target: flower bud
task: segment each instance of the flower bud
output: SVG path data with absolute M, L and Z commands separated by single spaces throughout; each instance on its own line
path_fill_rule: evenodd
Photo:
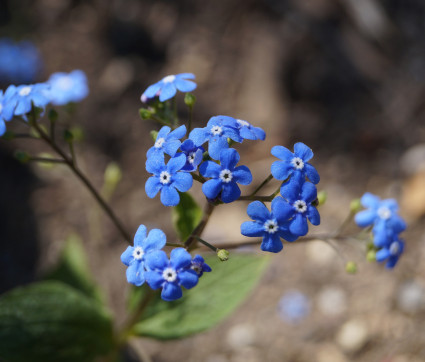
M 192 108 L 194 105 L 196 101 L 196 97 L 192 94 L 190 93 L 186 93 L 184 99 L 185 104 L 189 107 Z
M 104 177 L 104 181 L 105 187 L 109 190 L 114 190 L 120 181 L 122 177 L 122 173 L 120 167 L 114 162 L 110 162 L 107 166 L 105 170 Z
M 372 262 L 376 261 L 376 251 L 374 250 L 369 250 L 367 253 L 366 257 L 367 261 Z
M 222 261 L 227 261 L 229 258 L 229 252 L 227 250 L 223 249 L 219 249 L 217 252 L 217 254 L 218 258 Z
M 349 261 L 348 263 L 347 261 L 345 268 L 347 273 L 352 274 L 356 274 L 357 272 L 357 264 L 353 261 Z
M 350 204 L 350 210 L 352 213 L 356 213 L 361 210 L 362 207 L 361 204 L 359 197 L 358 199 L 353 199 Z
M 74 138 L 74 137 L 71 131 L 67 130 L 65 130 L 63 136 L 65 141 L 69 143 L 73 142 Z
M 323 206 L 327 199 L 327 192 L 325 190 L 321 190 L 323 191 L 318 192 L 317 197 L 318 202 L 318 206 Z
M 139 110 L 139 114 L 141 118 L 141 119 L 146 120 L 151 118 L 152 112 L 147 109 L 143 108 L 140 108 Z
M 26 163 L 30 161 L 31 158 L 27 152 L 23 151 L 17 150 L 14 155 L 17 160 L 22 163 Z
M 158 135 L 158 131 L 152 130 L 150 133 L 150 135 L 155 142 L 156 140 Z

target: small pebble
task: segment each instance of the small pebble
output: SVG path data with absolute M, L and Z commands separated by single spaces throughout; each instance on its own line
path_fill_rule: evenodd
M 339 346 L 346 352 L 350 353 L 359 351 L 366 343 L 368 339 L 368 330 L 365 322 L 361 320 L 354 319 L 345 323 L 340 329 L 336 337 L 336 340 Z

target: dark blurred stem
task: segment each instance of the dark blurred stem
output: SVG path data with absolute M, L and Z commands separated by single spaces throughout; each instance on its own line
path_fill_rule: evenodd
M 212 213 L 215 207 L 215 205 L 209 202 L 208 202 L 206 206 L 205 207 L 202 220 L 199 223 L 195 228 L 191 234 L 187 239 L 184 244 L 184 245 L 187 250 L 191 250 L 191 249 L 193 242 L 197 240 L 197 237 L 200 237 L 207 224 Z
M 153 115 L 151 115 L 151 119 L 160 124 L 164 126 L 170 126 L 170 124 L 169 123 L 165 121 L 160 118 Z
M 31 156 L 30 161 L 36 162 L 51 163 L 59 163 L 66 164 L 66 162 L 62 159 L 42 158 L 44 157 L 32 157 Z
M 205 183 L 207 181 L 200 175 L 198 175 L 194 173 L 192 173 L 192 175 L 193 179 L 194 179 L 199 182 L 201 183 Z
M 178 128 L 177 127 L 179 123 L 177 111 L 177 104 L 176 97 L 173 97 L 172 100 L 173 116 L 174 124 L 174 128 Z
M 74 166 L 76 166 L 77 162 L 76 163 L 76 158 L 75 154 L 73 141 L 70 141 L 69 144 L 69 148 L 71 155 L 71 160 Z M 53 139 L 52 141 L 54 142 Z
M 189 110 L 188 126 L 187 133 L 188 135 L 191 132 L 192 126 L 193 111 L 193 107 L 192 106 L 188 106 Z
M 214 246 L 197 236 L 195 236 L 196 239 L 203 244 L 212 250 L 212 251 L 217 252 L 219 249 L 218 248 Z
M 254 194 L 246 196 L 242 196 L 238 199 L 235 201 L 252 201 L 256 200 L 264 202 L 270 202 L 276 197 L 280 190 L 280 185 L 276 190 L 275 192 L 268 196 L 257 196 Z
M 55 126 L 56 122 L 51 120 L 50 121 L 50 137 L 53 143 L 54 141 L 55 143 Z
M 42 139 L 58 154 L 62 157 L 64 162 L 73 172 L 87 188 L 92 195 L 96 200 L 100 206 L 108 216 L 113 223 L 121 234 L 124 239 L 131 245 L 132 241 L 130 235 L 125 229 L 123 225 L 113 211 L 106 202 L 100 195 L 88 179 L 82 172 L 74 163 L 72 158 L 71 158 L 65 153 L 62 150 L 44 131 L 39 125 L 35 119 L 35 117 L 33 114 L 33 121 L 31 124 L 39 134 Z
M 273 177 L 271 173 L 255 190 L 251 195 L 248 196 L 253 196 L 257 194 L 261 189 L 263 187 L 270 181 L 274 178 Z

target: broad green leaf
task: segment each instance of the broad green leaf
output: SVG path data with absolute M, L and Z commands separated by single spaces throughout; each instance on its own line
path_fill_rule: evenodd
M 172 302 L 166 302 L 161 300 L 158 293 L 145 312 L 141 321 L 135 325 L 133 331 L 136 335 L 152 337 L 158 339 L 168 339 L 181 338 L 211 328 L 226 317 L 239 306 L 250 293 L 261 277 L 264 270 L 268 263 L 269 258 L 265 256 L 259 256 L 248 254 L 232 254 L 227 262 L 220 262 L 216 256 L 207 258 L 206 261 L 214 271 L 208 273 L 204 273 L 197 286 L 190 290 L 184 291 L 184 296 L 179 300 Z M 142 289 L 137 291 L 139 298 L 143 298 L 146 292 Z M 135 302 L 134 297 L 131 303 L 134 307 Z
M 47 273 L 44 279 L 60 281 L 71 286 L 87 295 L 99 301 L 102 301 L 102 295 L 99 287 L 94 282 L 89 269 L 86 254 L 81 240 L 77 234 L 71 234 L 67 239 L 63 248 L 59 262 L 51 271 Z
M 189 236 L 195 228 L 202 218 L 202 210 L 196 202 L 189 193 L 180 193 L 180 202 L 177 206 L 173 208 L 173 223 L 176 230 L 181 241 L 185 241 Z
M 76 362 L 91 362 L 97 356 L 106 354 L 114 347 L 111 318 L 109 314 L 99 303 L 66 284 L 55 281 L 44 281 L 24 287 L 17 288 L 3 295 L 0 299 L 0 360 L 19 362 L 43 362 L 47 361 Z

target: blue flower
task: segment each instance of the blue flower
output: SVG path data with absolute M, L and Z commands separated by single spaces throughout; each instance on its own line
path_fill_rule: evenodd
M 192 260 L 190 268 L 196 272 L 199 279 L 203 274 L 205 272 L 210 272 L 212 271 L 211 267 L 207 264 L 206 265 L 205 261 L 202 256 L 198 255 L 196 255 Z
M 127 279 L 129 283 L 139 286 L 143 284 L 145 280 L 145 273 L 146 265 L 145 267 L 146 256 L 154 251 L 162 249 L 166 243 L 166 237 L 162 230 L 156 229 L 152 229 L 146 237 L 147 228 L 143 225 L 140 225 L 134 237 L 134 246 L 128 246 L 121 256 L 121 261 L 128 267 L 126 273 Z
M 152 289 L 162 288 L 161 298 L 166 301 L 170 301 L 178 299 L 182 297 L 182 286 L 187 289 L 193 288 L 198 282 L 198 276 L 196 272 L 191 269 L 191 265 L 192 259 L 190 254 L 183 248 L 176 248 L 171 251 L 170 260 L 168 260 L 166 253 L 163 251 L 158 251 L 148 254 L 146 258 L 147 267 L 150 270 L 145 273 L 147 283 L 149 284 Z
M 220 156 L 220 151 L 224 149 L 228 149 L 229 145 L 227 139 L 229 138 L 237 142 L 242 142 L 242 138 L 236 128 L 235 119 L 227 116 L 215 116 L 209 120 L 206 127 L 193 129 L 189 135 L 189 138 L 193 141 L 196 146 L 200 146 L 209 140 L 208 151 L 212 159 L 218 160 Z M 229 125 L 233 123 L 233 127 Z
M 203 159 L 203 154 L 205 151 L 203 147 L 195 145 L 192 140 L 188 139 L 182 143 L 180 148 L 182 152 L 186 155 L 186 163 L 182 170 L 183 171 L 191 172 L 195 171 Z
M 309 298 L 304 294 L 296 290 L 286 292 L 279 302 L 278 309 L 279 314 L 283 320 L 289 323 L 297 323 L 303 320 L 310 312 L 311 307 Z
M 154 146 L 150 148 L 147 152 L 147 157 L 149 158 L 153 155 L 163 155 L 164 152 L 172 157 L 174 157 L 177 151 L 182 144 L 180 139 L 185 136 L 186 132 L 186 127 L 183 125 L 172 131 L 170 127 L 166 126 L 163 126 L 158 133 Z
M 52 74 L 47 82 L 51 87 L 49 93 L 52 105 L 63 105 L 67 104 L 71 102 L 78 102 L 85 98 L 88 94 L 89 90 L 87 82 L 87 78 L 84 72 L 80 70 L 75 70 L 69 73 L 59 72 Z
M 359 227 L 365 227 L 373 225 L 372 231 L 374 236 L 374 242 L 375 246 L 380 247 L 388 246 L 392 242 L 396 235 L 397 235 L 406 229 L 406 224 L 402 218 L 397 214 L 398 208 L 398 204 L 396 200 L 392 199 L 380 200 L 380 198 L 370 193 L 365 193 L 361 199 L 361 204 L 368 209 L 359 212 L 355 216 L 355 221 Z
M 32 85 L 21 85 L 17 87 L 15 93 L 12 98 L 16 103 L 16 107 L 13 113 L 17 116 L 24 116 L 31 111 L 32 104 L 37 107 L 43 108 L 50 102 L 49 93 L 50 86 L 44 83 L 40 83 Z
M 195 75 L 191 73 L 182 73 L 175 75 L 168 75 L 158 82 L 148 87 L 143 93 L 141 97 L 142 102 L 146 102 L 144 101 L 159 95 L 159 100 L 163 102 L 175 96 L 177 90 L 184 92 L 188 92 L 192 91 L 197 87 L 196 83 L 186 79 L 194 79 Z
M 294 181 L 290 181 L 281 186 L 281 194 L 292 207 L 292 218 L 289 222 L 289 231 L 293 234 L 299 236 L 305 236 L 308 232 L 307 218 L 312 225 L 320 225 L 320 216 L 317 210 L 311 203 L 317 199 L 317 189 L 312 183 L 308 182 L 300 183 Z
M 166 206 L 176 206 L 180 201 L 180 197 L 178 191 L 185 192 L 189 190 L 192 187 L 193 179 L 190 173 L 182 172 L 177 172 L 182 169 L 186 162 L 186 156 L 182 154 L 170 159 L 166 166 L 165 164 L 163 156 L 157 155 L 149 158 L 146 163 L 146 170 L 154 175 L 148 179 L 145 185 L 145 190 L 148 197 L 154 198 L 160 190 L 161 192 L 161 202 Z
M 20 84 L 33 82 L 41 69 L 42 65 L 41 57 L 36 47 L 30 41 L 23 41 L 19 43 L 13 43 L 10 39 L 4 38 L 0 40 L 0 82 Z
M 266 134 L 264 130 L 258 127 L 255 127 L 247 121 L 239 119 L 234 119 L 234 122 L 225 121 L 224 124 L 227 125 L 231 126 L 237 129 L 241 138 L 245 139 L 254 140 L 265 140 Z
M 272 201 L 271 208 L 272 212 L 271 213 L 261 201 L 255 201 L 249 204 L 247 209 L 247 213 L 253 221 L 244 222 L 241 226 L 241 234 L 250 237 L 264 237 L 261 246 L 261 250 L 276 253 L 282 250 L 283 246 L 281 238 L 291 242 L 296 240 L 297 236 L 292 234 L 289 230 L 289 224 L 288 220 L 293 216 L 293 207 L 284 201 L 281 197 L 277 197 Z
M 320 177 L 316 169 L 310 164 L 308 162 L 313 156 L 312 150 L 304 144 L 299 142 L 294 145 L 294 153 L 282 146 L 274 146 L 271 151 L 272 155 L 282 160 L 280 161 L 275 161 L 271 167 L 271 172 L 274 178 L 280 180 L 284 180 L 291 176 L 294 176 L 300 179 L 307 177 L 312 183 L 316 184 L 320 181 Z
M 386 268 L 393 269 L 404 250 L 404 242 L 396 238 L 389 245 L 384 247 L 378 251 L 377 251 L 376 255 L 376 259 L 378 262 L 382 262 L 386 260 Z
M 0 90 L 0 137 L 4 134 L 6 130 L 6 126 L 5 121 L 9 121 L 13 118 L 14 112 L 16 105 L 16 98 L 14 101 L 13 97 L 16 91 L 16 86 L 9 86 L 4 94 L 2 90 Z
M 236 165 L 239 161 L 240 157 L 238 153 L 235 149 L 223 149 L 220 154 L 220 165 L 211 161 L 207 161 L 201 164 L 199 168 L 200 173 L 205 177 L 212 178 L 203 184 L 202 190 L 207 198 L 214 199 L 218 197 L 221 191 L 221 200 L 225 203 L 229 203 L 234 201 L 240 197 L 241 192 L 237 184 L 247 185 L 251 183 L 252 177 L 250 170 L 245 166 L 239 166 L 235 168 Z

